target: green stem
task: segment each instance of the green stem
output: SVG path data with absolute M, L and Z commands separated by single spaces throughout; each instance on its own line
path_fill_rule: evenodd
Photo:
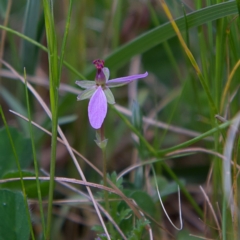
M 34 141 L 34 136 L 32 126 L 32 121 L 30 108 L 28 91 L 26 77 L 26 72 L 24 67 L 25 90 L 26 99 L 27 105 L 28 114 L 29 122 L 29 130 L 31 138 L 32 147 L 33 157 L 34 167 L 36 178 L 37 191 L 38 195 L 39 206 L 41 218 L 42 225 L 43 231 L 44 239 L 46 239 L 46 230 L 44 216 L 42 201 L 42 196 L 40 187 L 39 174 L 39 168 L 36 155 L 36 151 Z
M 58 54 L 56 35 L 54 23 L 53 8 L 53 0 L 43 0 L 43 4 L 45 21 L 45 26 L 47 39 L 47 43 L 49 51 L 48 50 L 49 70 L 50 94 L 50 101 L 52 116 L 52 128 L 51 151 L 50 175 L 49 191 L 48 208 L 47 220 L 46 239 L 50 239 L 51 232 L 52 218 L 52 211 L 53 195 L 55 183 L 54 179 L 55 173 L 56 158 L 57 140 L 58 115 L 58 91 L 60 79 L 59 78 Z
M 103 168 L 103 183 L 106 188 L 107 186 L 107 167 L 106 150 L 106 146 L 105 146 L 101 148 L 102 152 Z M 108 212 L 109 212 L 109 206 L 108 195 L 108 191 L 104 191 L 104 195 L 105 207 Z M 101 141 L 104 141 L 105 140 L 104 133 L 104 127 L 102 124 L 102 127 L 100 129 L 100 137 Z
M 106 153 L 106 149 L 104 148 L 102 149 L 103 165 L 103 182 L 105 187 L 107 187 L 107 164 Z M 109 212 L 109 208 L 108 195 L 108 191 L 104 191 L 104 198 L 106 210 Z

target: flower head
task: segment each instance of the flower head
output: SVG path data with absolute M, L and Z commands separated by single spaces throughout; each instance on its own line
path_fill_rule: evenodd
M 91 99 L 88 106 L 88 114 L 90 123 L 93 128 L 97 129 L 101 128 L 102 125 L 107 113 L 107 103 L 114 104 L 115 100 L 110 88 L 122 86 L 140 78 L 146 77 L 149 73 L 140 74 L 109 80 L 110 73 L 108 68 L 104 67 L 104 61 L 99 59 L 92 61 L 97 70 L 95 81 L 84 80 L 82 81 L 76 81 L 76 84 L 80 86 L 81 88 L 86 89 L 82 93 L 78 95 L 77 100 Z

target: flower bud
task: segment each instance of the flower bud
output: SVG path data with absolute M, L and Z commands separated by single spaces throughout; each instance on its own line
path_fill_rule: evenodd
M 106 78 L 104 73 L 102 69 L 104 68 L 104 61 L 99 59 L 95 60 L 94 59 L 93 63 L 95 66 L 97 70 L 96 77 L 95 76 L 95 81 L 97 85 L 105 85 L 106 81 Z

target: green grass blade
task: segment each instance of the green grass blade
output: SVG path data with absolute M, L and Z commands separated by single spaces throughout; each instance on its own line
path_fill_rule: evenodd
M 40 185 L 39 178 L 39 168 L 36 155 L 36 151 L 34 141 L 34 136 L 32 126 L 32 121 L 30 109 L 29 98 L 27 85 L 26 76 L 26 72 L 24 68 L 25 87 L 26 103 L 27 103 L 28 117 L 29 121 L 28 122 L 30 135 L 31 137 L 32 148 L 33 156 L 34 167 L 36 178 L 37 191 L 38 195 L 39 205 L 41 218 L 43 231 L 44 238 L 46 239 L 46 230 L 44 216 L 42 201 L 42 197 Z
M 48 203 L 47 229 L 46 230 L 46 239 L 50 239 L 51 232 L 52 212 L 52 207 L 54 187 L 54 181 L 55 171 L 56 159 L 57 137 L 58 115 L 58 99 L 59 77 L 58 59 L 57 46 L 57 42 L 54 23 L 53 8 L 53 1 L 43 0 L 43 5 L 45 21 L 45 26 L 47 39 L 48 49 L 49 70 L 50 92 L 50 100 L 52 116 L 52 127 L 51 150 L 50 174 L 49 198 Z
M 25 15 L 23 31 L 23 34 L 33 40 L 38 41 L 38 24 L 40 15 L 41 1 L 42 0 L 37 0 L 33 1 L 27 1 L 27 5 Z M 37 57 L 39 49 L 37 47 L 26 40 L 22 39 L 21 54 L 21 59 L 22 69 L 24 66 L 29 74 L 33 74 L 34 73 L 37 62 Z
M 67 19 L 66 24 L 65 31 L 63 39 L 62 47 L 61 48 L 61 52 L 59 64 L 59 81 L 60 83 L 61 75 L 62 68 L 63 62 L 65 49 L 68 33 L 69 31 L 70 21 L 72 9 L 72 0 L 70 0 L 68 11 Z

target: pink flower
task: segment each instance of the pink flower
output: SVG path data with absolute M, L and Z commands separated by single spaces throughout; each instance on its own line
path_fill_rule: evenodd
M 95 81 L 83 80 L 85 81 L 76 81 L 76 84 L 80 86 L 81 88 L 86 89 L 82 93 L 78 95 L 77 100 L 82 100 L 91 98 L 88 107 L 88 113 L 89 119 L 91 126 L 95 129 L 99 129 L 102 125 L 107 113 L 107 103 L 114 104 L 115 100 L 110 88 L 122 86 L 140 78 L 146 77 L 149 73 L 140 74 L 129 76 L 108 80 L 110 75 L 109 69 L 104 66 L 104 61 L 99 59 L 92 62 L 96 66 L 97 70 Z

